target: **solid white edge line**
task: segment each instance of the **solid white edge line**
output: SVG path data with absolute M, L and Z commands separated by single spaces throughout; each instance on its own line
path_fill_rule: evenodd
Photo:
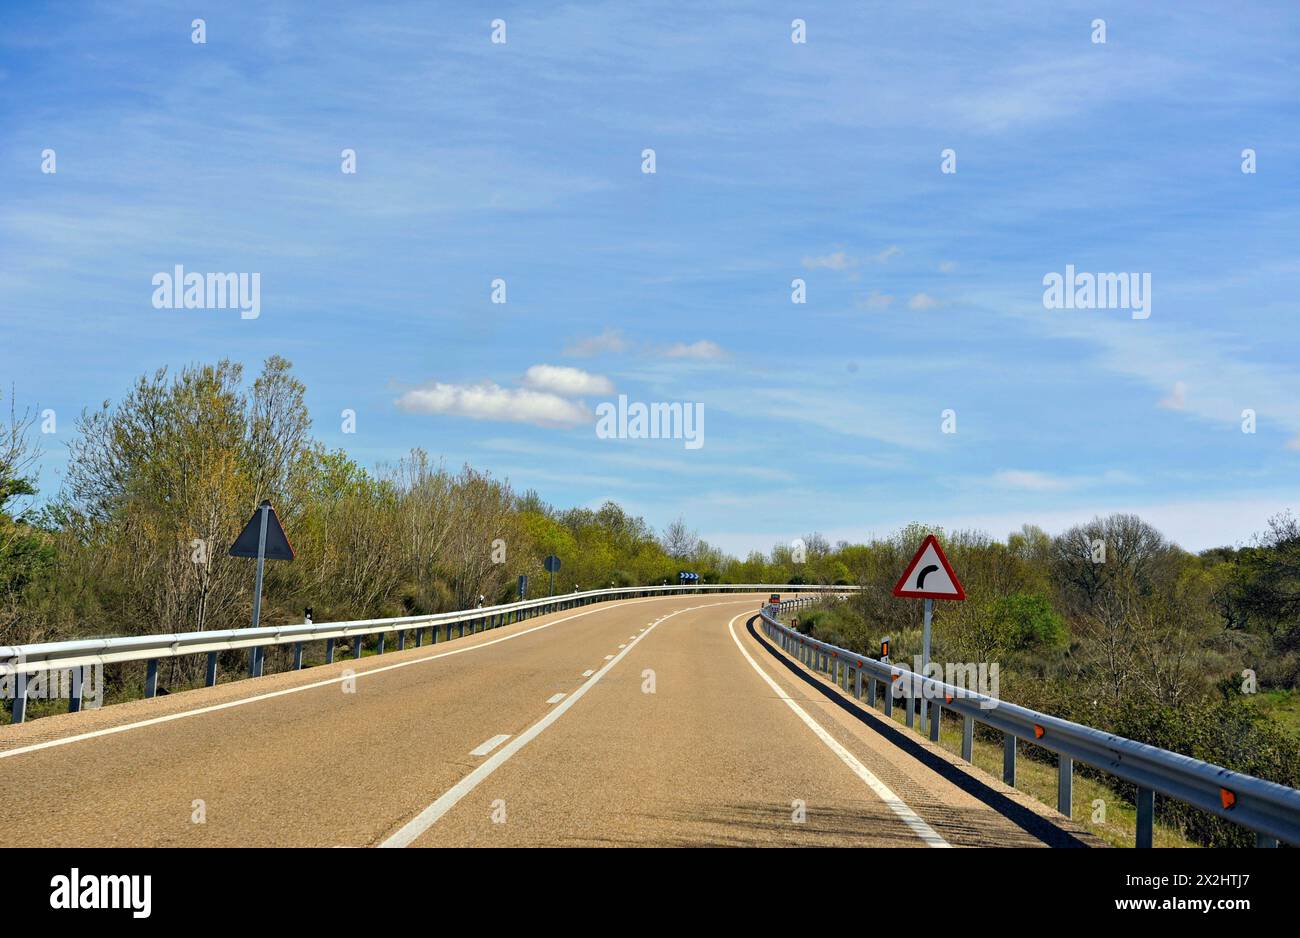
M 546 702 L 549 704 L 554 704 L 559 702 L 566 696 L 565 693 L 558 693 L 549 698 Z
M 502 743 L 509 739 L 511 734 L 499 734 L 490 738 L 481 744 L 469 753 L 472 756 L 485 756 Z
M 850 769 L 921 839 L 931 847 L 947 848 L 952 846 L 922 819 L 897 795 L 842 745 L 797 703 L 765 672 L 743 646 L 734 629 L 735 621 L 749 614 L 743 612 L 728 622 L 728 629 L 738 649 L 753 668 L 775 693 Z
M 585 678 L 590 676 L 594 674 L 594 670 L 590 669 L 584 671 L 581 676 Z
M 595 608 L 484 642 L 383 666 L 280 690 L 120 725 L 0 751 L 0 759 L 124 732 L 285 696 L 368 676 L 432 661 L 453 655 L 474 651 L 507 641 L 575 619 L 602 611 L 675 597 L 651 597 L 646 599 L 617 601 L 607 604 L 598 604 Z
M 472 771 L 395 833 L 377 845 L 381 848 L 402 848 L 410 845 L 491 774 L 559 718 L 593 687 L 663 620 L 682 613 L 712 606 L 732 604 L 736 601 L 708 603 L 675 611 L 663 617 L 645 631 L 644 635 L 604 666 L 554 709 L 499 750 L 486 761 Z

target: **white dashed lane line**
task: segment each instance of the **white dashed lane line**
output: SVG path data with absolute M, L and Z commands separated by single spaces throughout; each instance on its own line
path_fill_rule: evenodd
M 547 704 L 555 704 L 563 700 L 566 695 L 565 693 L 558 693 L 547 699 Z
M 603 667 L 540 720 L 514 738 L 397 831 L 379 844 L 380 848 L 399 848 L 408 846 L 427 830 L 496 770 L 557 720 L 574 705 L 632 650 L 646 636 L 642 635 L 635 643 Z M 656 620 L 656 624 L 674 616 L 695 611 L 713 605 L 728 605 L 734 602 L 723 601 L 677 610 Z
M 512 734 L 499 734 L 487 740 L 469 753 L 473 756 L 485 756 L 502 743 L 509 739 Z

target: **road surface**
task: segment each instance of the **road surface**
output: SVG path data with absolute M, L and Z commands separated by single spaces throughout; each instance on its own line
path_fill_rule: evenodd
M 789 845 L 937 847 L 1029 845 L 1083 846 L 1097 843 L 1059 815 L 876 714 L 852 714 L 831 686 L 771 648 L 751 624 L 763 597 L 757 596 L 670 596 L 606 603 L 555 613 L 455 641 L 44 719 L 0 729 L 0 825 L 32 846 L 406 846 Z

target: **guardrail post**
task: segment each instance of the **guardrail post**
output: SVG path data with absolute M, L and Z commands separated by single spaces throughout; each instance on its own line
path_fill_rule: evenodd
M 215 686 L 217 679 L 218 653 L 214 651 L 208 653 L 207 659 L 205 679 L 205 686 Z
M 1072 771 L 1073 759 L 1061 754 L 1058 758 L 1058 811 L 1067 817 L 1072 817 Z
M 1138 786 L 1136 797 L 1136 829 L 1135 848 L 1151 848 L 1153 841 L 1154 811 L 1154 790 Z
M 405 630 L 399 630 L 398 635 L 398 650 L 400 651 L 404 650 L 405 646 L 406 634 Z
M 24 722 L 27 700 L 27 672 L 18 672 L 15 676 L 15 692 L 12 702 L 11 722 L 16 724 Z
M 362 636 L 359 635 L 355 637 L 353 644 L 353 659 L 359 659 L 362 655 Z
M 263 677 L 266 654 L 266 649 L 263 645 L 257 648 L 256 675 L 258 677 Z
M 1280 845 L 1278 839 L 1269 835 L 1260 832 L 1256 832 L 1256 848 L 1276 848 Z
M 860 700 L 862 696 L 863 685 L 861 668 L 855 668 L 855 679 L 854 694 L 855 700 Z
M 382 632 L 378 632 L 377 653 L 379 655 L 383 655 L 385 647 L 386 633 Z
M 930 714 L 929 737 L 931 741 L 936 742 L 940 741 L 940 725 L 942 704 L 936 699 L 931 701 L 929 706 Z
M 69 669 L 70 683 L 69 700 L 68 713 L 78 712 L 81 706 L 83 670 L 80 666 Z
M 962 758 L 968 762 L 973 762 L 973 745 L 974 717 L 966 715 L 963 720 L 962 751 Z
M 873 676 L 868 679 L 868 704 L 874 709 L 876 705 L 878 691 L 876 678 Z
M 883 695 L 884 709 L 885 716 L 892 718 L 894 697 L 893 694 L 893 683 L 885 687 Z
M 158 659 L 148 659 L 145 684 L 145 698 L 151 698 L 156 696 L 158 667 Z
M 417 628 L 415 631 L 415 647 L 419 648 L 422 646 L 423 630 L 422 628 Z
M 331 664 L 334 662 L 335 654 L 335 638 L 329 638 L 326 643 L 326 664 Z
M 301 670 L 303 666 L 303 642 L 297 642 L 294 646 L 293 670 Z
M 1004 734 L 1003 782 L 1013 788 L 1016 783 L 1016 747 L 1017 739 L 1015 735 L 1008 733 Z
M 906 726 L 913 729 L 915 722 L 915 711 L 916 699 L 913 695 L 911 686 L 907 688 L 906 705 Z

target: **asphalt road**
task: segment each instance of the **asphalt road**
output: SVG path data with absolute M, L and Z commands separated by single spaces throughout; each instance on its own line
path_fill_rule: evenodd
M 34 846 L 405 846 L 790 845 L 933 847 L 1096 844 L 1061 816 L 883 718 L 855 707 L 825 681 L 794 664 L 749 627 L 762 597 L 693 595 L 634 600 L 565 611 L 442 644 L 48 718 L 0 730 L 0 826 Z

